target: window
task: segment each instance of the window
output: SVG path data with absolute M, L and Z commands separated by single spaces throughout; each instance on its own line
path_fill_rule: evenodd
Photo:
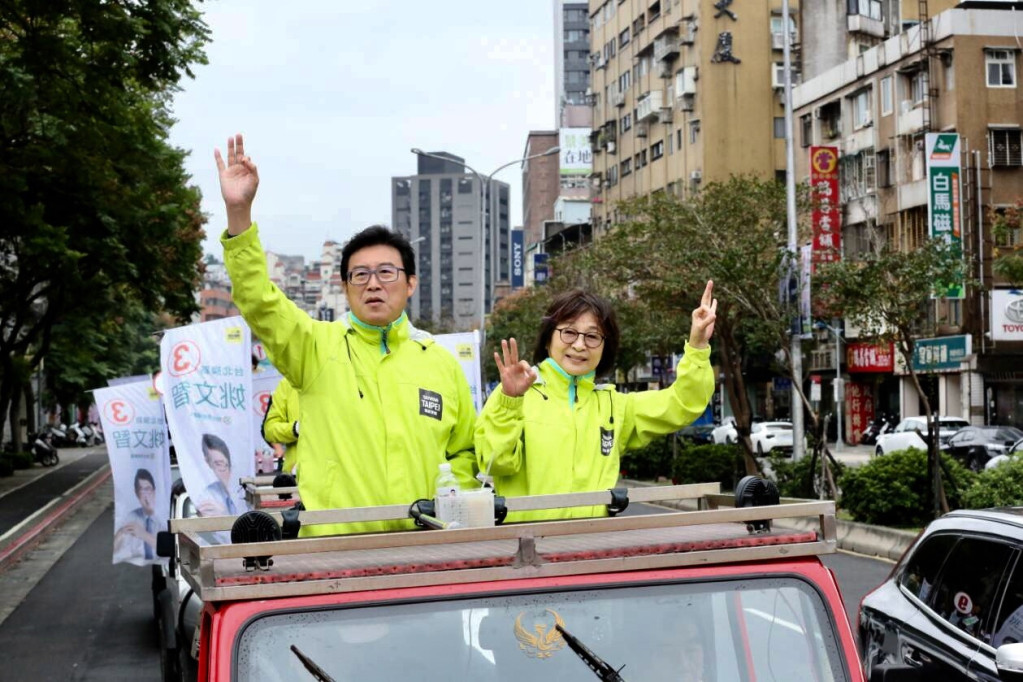
M 689 122 L 689 140 L 690 144 L 696 144 L 700 131 L 700 120 L 694 120 Z
M 680 127 L 677 131 L 677 141 L 676 146 L 680 151 L 683 145 L 682 130 Z
M 892 115 L 893 111 L 893 103 L 892 80 L 892 76 L 887 76 L 882 79 L 880 84 L 881 100 L 881 112 L 882 116 Z
M 630 31 L 627 26 L 619 35 L 619 47 L 622 48 L 626 46 L 630 41 Z
M 664 141 L 658 141 L 650 147 L 650 156 L 651 160 L 656 160 L 664 156 Z
M 613 165 L 608 170 L 608 176 L 609 186 L 615 186 L 618 182 L 619 172 L 618 165 Z
M 780 50 L 784 48 L 783 39 L 783 17 L 779 15 L 772 15 L 770 22 L 770 29 L 772 37 L 772 49 Z M 795 44 L 796 27 L 794 18 L 790 15 L 789 20 L 789 41 L 790 45 Z
M 853 126 L 854 130 L 865 127 L 871 123 L 871 114 L 870 89 L 863 89 L 852 96 L 851 99 Z
M 989 50 L 985 52 L 985 57 L 988 87 L 1015 87 L 1015 62 L 1016 52 L 1007 50 Z
M 620 173 L 622 177 L 629 175 L 632 171 L 632 164 L 631 159 L 624 159 L 620 165 Z
M 881 4 L 880 0 L 848 0 L 848 14 L 865 16 L 878 21 L 882 20 Z
M 953 547 L 947 558 L 926 604 L 941 617 L 967 634 L 988 643 L 991 639 L 988 621 L 993 619 L 994 597 L 1013 551 L 1009 545 L 981 538 L 965 537 Z
M 773 135 L 775 139 L 785 139 L 785 121 L 784 117 L 774 117 L 773 122 Z
M 800 117 L 801 143 L 801 147 L 808 147 L 812 145 L 813 141 L 813 119 L 810 113 Z
M 631 84 L 631 71 L 625 70 L 619 77 L 618 82 L 619 88 L 619 92 L 624 93 L 630 88 Z
M 822 138 L 827 140 L 841 136 L 841 101 L 835 100 L 821 107 L 819 113 Z
M 876 157 L 876 165 L 877 185 L 882 188 L 892 186 L 891 165 L 891 154 L 889 149 L 877 150 Z
M 473 181 L 469 179 L 460 179 L 458 182 L 458 194 L 471 194 L 473 191 Z
M 1021 153 L 1021 142 L 1023 142 L 1023 132 L 1018 128 L 991 128 L 989 132 L 989 162 L 992 167 L 1018 167 L 1023 165 L 1023 153 Z
M 621 132 L 624 133 L 632 128 L 632 114 L 627 114 L 621 118 L 620 124 Z
M 955 544 L 956 538 L 950 535 L 934 535 L 923 542 L 915 551 L 909 561 L 905 563 L 902 573 L 897 579 L 898 584 L 916 598 L 925 603 L 929 603 L 934 585 L 937 577 L 951 548 Z
M 922 71 L 918 71 L 910 77 L 910 97 L 913 103 L 917 104 L 923 101 L 926 90 L 926 74 Z

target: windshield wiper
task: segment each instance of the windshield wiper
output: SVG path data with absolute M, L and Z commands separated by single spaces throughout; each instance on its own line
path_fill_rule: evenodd
M 555 624 L 555 628 L 561 633 L 569 646 L 603 682 L 625 682 L 624 678 L 619 674 L 625 665 L 616 670 L 583 644 L 580 640 L 570 633 L 559 624 Z
M 316 680 L 320 682 L 336 682 L 323 668 L 318 665 L 311 659 L 302 653 L 295 645 L 291 645 L 290 649 L 299 659 Z

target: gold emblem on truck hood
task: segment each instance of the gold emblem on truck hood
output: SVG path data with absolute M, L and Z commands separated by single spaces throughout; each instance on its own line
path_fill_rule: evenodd
M 541 659 L 549 658 L 553 653 L 564 648 L 565 642 L 561 633 L 554 626 L 559 625 L 564 628 L 565 624 L 560 615 L 551 609 L 544 610 L 553 617 L 554 623 L 549 625 L 541 622 L 532 624 L 535 635 L 527 630 L 521 623 L 525 612 L 520 612 L 515 621 L 514 632 L 516 638 L 519 642 L 519 646 L 529 657 Z

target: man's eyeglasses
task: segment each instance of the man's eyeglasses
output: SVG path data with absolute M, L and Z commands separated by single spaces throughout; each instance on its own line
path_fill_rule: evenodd
M 563 343 L 567 345 L 573 345 L 580 335 L 582 336 L 586 347 L 591 349 L 598 348 L 604 342 L 605 336 L 601 334 L 593 332 L 582 334 L 578 331 L 569 327 L 564 328 L 556 328 Z
M 375 273 L 380 283 L 392 283 L 398 280 L 400 272 L 404 272 L 404 269 L 393 265 L 381 265 L 380 267 L 373 269 L 361 267 L 352 269 L 347 275 L 349 283 L 358 286 L 363 286 L 369 283 L 371 278 Z

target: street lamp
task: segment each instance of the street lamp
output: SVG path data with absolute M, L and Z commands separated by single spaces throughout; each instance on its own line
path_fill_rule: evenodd
M 480 275 L 481 279 L 479 313 L 479 329 L 481 337 L 481 346 L 485 341 L 485 303 L 487 286 L 485 248 L 487 231 L 486 218 L 486 205 L 491 179 L 500 171 L 510 166 L 523 163 L 536 158 L 543 157 L 558 153 L 561 149 L 558 145 L 543 152 L 523 157 L 501 165 L 485 177 L 463 161 L 461 165 L 475 175 L 480 185 L 481 194 L 480 211 Z M 412 148 L 411 152 L 419 156 L 437 159 L 442 161 L 451 162 L 451 158 L 423 151 L 417 148 Z
M 841 373 L 841 345 L 843 341 L 841 331 L 830 325 L 821 321 L 817 321 L 814 325 L 816 329 L 823 330 L 828 330 L 836 338 L 834 359 L 836 376 L 835 381 L 834 395 L 837 415 L 836 448 L 840 447 L 843 441 L 842 397 L 841 384 L 842 384 Z

